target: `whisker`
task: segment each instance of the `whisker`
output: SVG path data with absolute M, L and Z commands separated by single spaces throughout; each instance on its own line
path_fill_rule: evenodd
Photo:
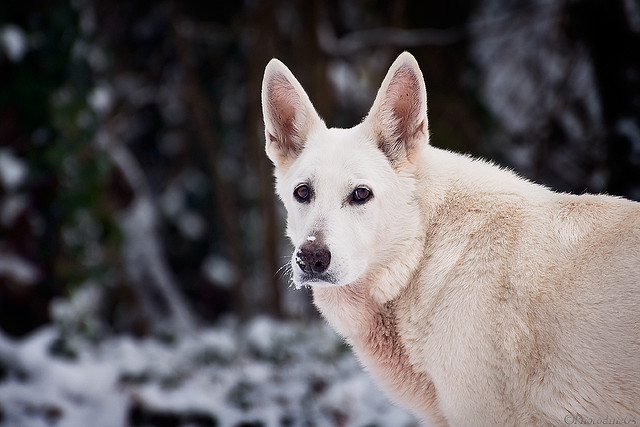
M 274 273 L 274 277 L 279 276 L 280 278 L 284 278 L 286 274 L 292 275 L 292 271 L 290 263 L 287 263 L 283 265 Z
M 280 257 L 287 260 L 274 274 L 274 277 L 278 276 L 280 278 L 288 278 L 288 284 L 289 288 L 294 288 L 297 290 L 303 286 L 298 286 L 293 280 L 293 268 L 291 262 L 290 256 L 284 256 Z

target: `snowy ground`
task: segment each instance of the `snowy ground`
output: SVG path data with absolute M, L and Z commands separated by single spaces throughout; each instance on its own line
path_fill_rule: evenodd
M 52 356 L 50 350 L 58 338 L 58 332 L 52 327 L 44 328 L 19 343 L 0 335 L 0 426 L 67 426 L 71 427 L 152 426 L 419 426 L 418 422 L 405 411 L 392 405 L 376 387 L 341 340 L 326 326 L 316 323 L 279 322 L 268 318 L 258 318 L 242 328 L 233 323 L 203 330 L 190 336 L 164 341 L 153 339 L 137 340 L 125 337 L 111 338 L 98 344 L 74 343 L 72 357 Z

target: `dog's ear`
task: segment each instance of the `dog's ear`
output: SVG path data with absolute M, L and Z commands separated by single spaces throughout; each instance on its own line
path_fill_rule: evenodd
M 426 90 L 423 77 L 415 58 L 408 52 L 401 53 L 391 66 L 378 92 L 373 105 L 365 121 L 370 127 L 379 147 L 393 163 L 411 156 L 412 152 L 421 141 L 422 136 L 428 144 L 428 128 Z
M 274 58 L 266 65 L 262 88 L 262 105 L 265 128 L 266 148 L 267 155 L 278 168 L 296 157 L 302 150 L 309 133 L 315 126 L 324 125 L 314 108 L 303 88 L 287 67 L 280 61 Z

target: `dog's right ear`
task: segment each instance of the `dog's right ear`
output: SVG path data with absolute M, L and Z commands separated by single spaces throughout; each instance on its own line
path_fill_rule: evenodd
M 277 167 L 283 166 L 288 162 L 296 158 L 303 148 L 310 131 L 316 126 L 324 124 L 316 112 L 303 88 L 287 67 L 280 61 L 274 58 L 267 64 L 264 75 L 262 87 L 262 103 L 266 142 L 266 151 L 268 156 Z

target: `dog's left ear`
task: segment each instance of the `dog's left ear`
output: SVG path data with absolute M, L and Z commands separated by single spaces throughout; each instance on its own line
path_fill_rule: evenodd
M 274 58 L 266 65 L 262 88 L 262 104 L 265 129 L 267 155 L 277 167 L 281 167 L 296 157 L 302 151 L 309 133 L 315 126 L 325 126 L 310 101 L 307 94 L 288 68 L 280 61 Z
M 409 157 L 424 137 L 424 142 L 428 143 L 428 130 L 426 90 L 424 80 L 416 60 L 409 52 L 402 52 L 391 66 L 378 92 L 373 105 L 365 121 L 373 131 L 374 135 L 379 147 L 393 163 Z

